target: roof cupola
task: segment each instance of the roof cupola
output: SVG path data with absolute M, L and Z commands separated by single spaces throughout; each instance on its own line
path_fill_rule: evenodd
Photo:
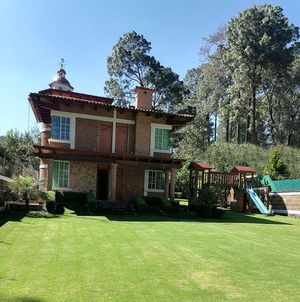
M 63 58 L 62 58 L 60 62 L 60 68 L 57 73 L 57 76 L 55 77 L 53 82 L 49 84 L 50 88 L 53 89 L 61 90 L 66 91 L 73 91 L 74 89 L 66 78 L 66 72 L 64 68 L 65 66 L 65 62 Z

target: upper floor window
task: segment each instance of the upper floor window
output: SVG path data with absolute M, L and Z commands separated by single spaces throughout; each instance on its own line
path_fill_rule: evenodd
M 52 125 L 52 138 L 61 140 L 65 140 L 69 141 L 70 139 L 70 117 L 68 117 L 52 115 L 51 117 Z
M 155 139 L 154 146 L 155 150 L 169 150 L 170 148 L 170 131 L 167 129 L 165 129 L 155 128 Z

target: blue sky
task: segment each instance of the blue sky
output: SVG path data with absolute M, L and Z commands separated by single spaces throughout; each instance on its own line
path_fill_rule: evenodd
M 104 82 L 108 77 L 106 67 L 106 60 L 120 36 L 129 31 L 134 30 L 144 35 L 146 39 L 152 43 L 152 53 L 164 66 L 169 66 L 183 78 L 187 70 L 200 64 L 198 52 L 202 42 L 202 38 L 213 32 L 221 25 L 225 24 L 239 12 L 255 4 L 267 3 L 265 1 L 231 0 L 212 0 L 208 1 L 192 0 L 179 1 L 175 0 L 130 1 L 54 0 L 43 1 L 37 0 L 0 0 L 0 68 L 0 136 L 13 127 L 23 132 L 28 126 L 28 94 L 47 88 L 58 68 L 58 64 L 61 57 L 65 58 L 67 77 L 76 91 L 90 94 L 103 95 Z M 300 0 L 286 0 L 284 1 L 268 1 L 268 3 L 280 5 L 284 10 L 284 14 L 296 25 L 300 25 L 299 15 L 300 7 Z M 29 126 L 35 126 L 35 120 L 30 109 Z

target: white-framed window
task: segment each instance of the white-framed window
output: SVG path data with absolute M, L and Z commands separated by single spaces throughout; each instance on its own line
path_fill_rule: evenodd
M 70 139 L 70 127 L 71 121 L 70 117 L 54 115 L 52 115 L 51 118 L 51 137 L 54 139 L 69 141 Z
M 155 128 L 154 148 L 156 150 L 162 150 L 167 151 L 165 150 L 170 150 L 170 130 L 167 129 Z
M 164 192 L 165 184 L 165 172 L 160 170 L 146 170 L 145 173 L 145 177 L 144 192 L 145 196 L 147 196 L 147 192 Z
M 52 179 L 52 188 L 55 189 L 61 189 L 68 188 L 69 186 L 69 181 L 70 163 L 67 161 L 55 161 L 53 162 Z
M 170 132 L 172 128 L 172 126 L 171 125 L 151 123 L 151 141 L 150 156 L 154 156 L 153 155 L 154 152 L 163 153 L 171 153 L 170 144 Z

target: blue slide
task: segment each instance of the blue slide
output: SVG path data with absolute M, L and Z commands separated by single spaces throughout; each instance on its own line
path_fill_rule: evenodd
M 270 214 L 270 211 L 269 211 L 261 200 L 253 189 L 252 187 L 246 187 L 246 191 L 256 206 L 262 214 Z

